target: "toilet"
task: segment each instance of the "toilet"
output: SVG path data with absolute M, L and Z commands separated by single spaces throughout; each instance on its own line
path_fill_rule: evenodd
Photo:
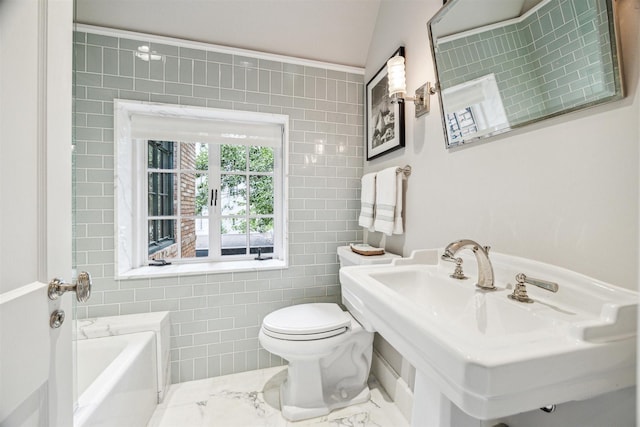
M 341 309 L 339 305 L 332 303 L 312 303 L 291 306 L 274 311 L 264 318 L 258 340 L 266 350 L 288 361 L 287 378 L 280 388 L 280 402 L 283 416 L 289 420 L 294 421 L 326 415 L 332 410 L 367 401 L 371 397 L 367 382 L 371 363 L 373 339 L 373 333 L 365 330 L 350 313 Z M 338 247 L 340 268 L 351 265 L 366 265 L 388 263 L 399 256 L 392 254 L 365 256 L 354 253 L 349 247 Z

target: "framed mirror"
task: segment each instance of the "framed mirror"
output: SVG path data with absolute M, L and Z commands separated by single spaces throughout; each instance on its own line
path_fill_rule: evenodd
M 623 98 L 621 69 L 613 0 L 449 0 L 428 24 L 433 57 L 439 88 L 439 98 L 447 148 L 464 145 L 500 134 L 558 115 Z

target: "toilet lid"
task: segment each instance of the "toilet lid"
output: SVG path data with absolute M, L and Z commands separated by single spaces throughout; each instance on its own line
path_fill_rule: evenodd
M 313 303 L 292 306 L 277 310 L 266 316 L 263 321 L 263 329 L 266 334 L 276 338 L 292 340 L 309 340 L 327 338 L 344 333 L 352 321 L 347 313 L 341 310 L 338 305 L 331 303 Z

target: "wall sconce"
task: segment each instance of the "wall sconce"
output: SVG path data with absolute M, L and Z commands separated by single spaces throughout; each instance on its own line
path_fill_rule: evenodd
M 436 94 L 436 88 L 431 86 L 429 81 L 415 90 L 415 97 L 406 97 L 406 90 L 405 58 L 402 56 L 395 56 L 387 61 L 388 85 L 389 95 L 392 102 L 414 101 L 415 107 L 415 117 L 417 118 L 429 112 L 430 108 L 430 95 Z

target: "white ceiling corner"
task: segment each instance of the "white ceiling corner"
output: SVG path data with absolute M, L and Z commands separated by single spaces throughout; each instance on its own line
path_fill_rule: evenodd
M 76 22 L 80 23 L 183 39 L 325 62 L 364 68 L 381 0 L 76 0 Z

